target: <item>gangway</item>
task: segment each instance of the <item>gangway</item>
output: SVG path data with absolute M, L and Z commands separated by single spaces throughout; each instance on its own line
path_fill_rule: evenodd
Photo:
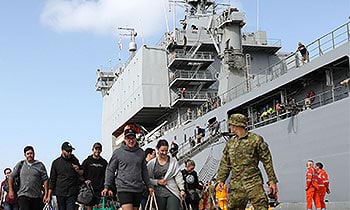
M 202 142 L 196 145 L 188 150 L 178 157 L 178 161 L 180 165 L 186 161 L 184 160 L 191 158 L 205 149 L 210 145 L 219 141 L 220 139 L 224 134 L 225 133 L 218 132 L 215 134 L 210 136 Z M 185 145 L 181 146 L 183 147 L 187 146 Z M 179 149 L 181 152 L 181 147 Z

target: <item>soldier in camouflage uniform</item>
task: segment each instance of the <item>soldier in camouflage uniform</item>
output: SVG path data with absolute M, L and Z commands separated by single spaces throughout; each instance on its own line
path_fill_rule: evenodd
M 241 114 L 234 114 L 229 117 L 228 123 L 230 128 L 230 132 L 235 134 L 235 136 L 229 140 L 223 152 L 223 156 L 221 160 L 217 175 L 217 180 L 219 181 L 219 185 L 223 185 L 230 172 L 232 172 L 230 183 L 231 192 L 228 197 L 228 206 L 230 210 L 244 210 L 249 200 L 256 210 L 268 210 L 268 200 L 263 187 L 263 181 L 261 172 L 258 166 L 260 160 L 263 164 L 268 177 L 270 191 L 277 199 L 277 179 L 273 168 L 272 159 L 267 143 L 265 143 L 262 137 L 246 130 L 247 124 L 247 118 Z

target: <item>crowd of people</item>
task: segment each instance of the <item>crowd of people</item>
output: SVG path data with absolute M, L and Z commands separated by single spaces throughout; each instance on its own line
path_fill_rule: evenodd
M 44 164 L 40 161 L 35 159 L 35 151 L 33 146 L 26 146 L 23 151 L 25 159 L 18 162 L 13 169 L 9 168 L 4 168 L 5 179 L 1 184 L 0 195 L 1 193 L 1 207 L 5 210 L 38 210 L 43 209 L 44 205 L 55 203 L 56 209 L 63 210 L 72 210 L 77 208 L 76 202 L 81 186 L 85 184 L 91 184 L 93 190 L 96 197 L 100 196 L 104 186 L 105 171 L 108 163 L 101 155 L 102 149 L 101 143 L 95 143 L 92 148 L 92 154 L 85 159 L 81 165 L 78 159 L 73 154 L 74 147 L 68 142 L 64 142 L 61 147 L 61 155 L 52 162 L 50 173 L 49 175 Z M 91 210 L 94 205 L 98 204 L 99 199 L 93 199 L 86 205 L 86 209 Z
M 68 142 L 64 142 L 61 147 L 61 155 L 52 162 L 50 174 L 48 174 L 44 164 L 35 158 L 34 148 L 30 145 L 24 148 L 24 160 L 19 161 L 13 169 L 9 168 L 4 169 L 5 179 L 1 184 L 1 205 L 4 210 L 36 210 L 43 209 L 44 204 L 55 203 L 58 210 L 77 210 L 83 186 L 88 186 L 93 196 L 89 201 L 79 205 L 88 210 L 98 209 L 101 199 L 107 197 L 117 199 L 122 210 L 150 209 L 150 205 L 157 205 L 158 210 L 177 210 L 181 209 L 204 210 L 219 209 L 224 210 L 231 209 L 244 210 L 248 204 L 259 210 L 267 210 L 278 205 L 278 197 L 277 178 L 275 173 L 269 148 L 263 137 L 247 130 L 248 122 L 247 117 L 241 114 L 232 114 L 228 120 L 230 132 L 236 134 L 226 143 L 216 176 L 206 183 L 201 182 L 195 169 L 196 163 L 190 159 L 185 161 L 184 169 L 181 169 L 176 158 L 177 144 L 173 141 L 171 145 L 164 139 L 160 139 L 155 148 L 142 149 L 137 142 L 137 132 L 133 126 L 126 126 L 124 130 L 124 140 L 120 147 L 115 150 L 108 162 L 101 156 L 102 144 L 98 142 L 92 145 L 92 154 L 81 163 L 73 154 L 74 147 Z M 311 209 L 313 199 L 317 209 L 325 209 L 324 198 L 325 194 L 330 192 L 327 173 L 323 170 L 323 164 L 318 162 L 314 168 L 312 160 L 307 162 L 306 187 L 307 208 Z M 265 188 L 258 162 L 262 162 L 268 178 L 267 189 Z

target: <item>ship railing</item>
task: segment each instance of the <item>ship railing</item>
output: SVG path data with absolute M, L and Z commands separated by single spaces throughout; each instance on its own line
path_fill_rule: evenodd
M 243 37 L 242 41 L 242 45 L 256 45 L 256 44 L 268 46 L 272 46 L 281 47 L 282 45 L 281 39 L 267 38 L 263 39 L 263 38 L 258 39 L 260 38 L 246 39 L 245 41 Z
M 187 99 L 191 100 L 200 99 L 207 99 L 211 97 L 216 94 L 216 91 L 208 90 L 206 91 L 201 91 L 198 93 L 195 91 L 186 91 L 186 93 L 181 93 L 180 91 L 177 93 L 173 92 L 172 95 L 172 101 L 175 101 L 181 99 Z
M 285 74 L 290 71 L 294 70 L 300 66 L 300 60 L 298 52 L 295 52 L 273 65 L 263 70 L 256 74 L 251 74 L 247 84 L 246 80 L 231 89 L 220 95 L 222 98 L 223 102 L 228 102 L 245 94 L 259 88 L 262 84 L 268 83 L 277 78 Z M 316 40 L 307 46 L 309 52 L 309 56 L 310 60 L 314 59 L 335 48 L 349 41 L 350 41 L 350 21 L 329 33 Z
M 272 115 L 262 120 L 258 116 L 252 123 L 251 120 L 248 124 L 248 130 L 264 126 L 290 117 L 307 110 L 311 110 L 340 100 L 349 97 L 350 91 L 349 86 L 340 85 L 335 87 L 321 93 L 317 94 L 311 98 L 302 100 L 296 102 L 295 106 L 291 105 L 287 105 L 284 111 L 279 113 L 277 112 L 272 113 Z M 308 102 L 309 100 L 313 101 L 309 104 Z
M 95 86 L 97 91 L 100 91 L 106 89 L 108 90 L 114 84 L 116 77 L 116 76 L 115 72 L 103 72 L 99 69 L 98 68 L 96 75 L 96 82 Z
M 165 125 L 164 125 L 163 129 L 164 127 L 164 133 L 169 132 L 167 131 L 171 131 L 179 126 L 180 126 L 180 125 L 177 120 L 170 122 Z
M 182 142 L 179 146 L 178 154 L 177 156 L 180 163 L 181 161 L 181 163 L 186 160 L 184 159 L 190 158 L 204 149 L 208 146 L 220 140 L 220 139 L 223 135 L 222 130 L 225 130 L 226 125 L 223 122 L 226 120 L 223 120 L 219 122 L 216 121 L 216 127 L 211 127 L 213 126 L 209 125 L 205 128 L 206 132 L 205 136 L 201 138 L 200 142 L 197 142 L 196 135 L 189 137 L 188 141 Z
M 259 88 L 263 84 L 273 80 L 285 74 L 290 71 L 295 69 L 299 67 L 300 61 L 299 57 L 297 52 L 295 52 L 285 58 L 281 61 L 263 70 L 259 74 L 251 75 L 248 81 L 248 86 L 246 80 L 222 94 L 216 97 L 218 101 L 215 106 L 210 106 L 209 107 L 210 103 L 205 103 L 196 110 L 201 114 L 193 115 L 193 120 L 194 120 L 212 110 L 245 94 L 250 92 L 254 89 Z M 309 45 L 307 45 L 308 50 L 312 52 L 311 54 L 311 58 L 314 59 L 316 55 L 321 56 L 326 52 L 346 42 L 350 41 L 350 21 L 329 33 L 320 38 Z M 176 120 L 166 125 L 169 125 L 167 131 L 182 124 L 177 120 Z M 317 42 L 317 54 L 315 54 L 312 46 Z M 331 39 L 331 41 L 325 41 L 325 39 Z M 329 47 L 329 43 L 331 43 L 331 47 Z M 347 97 L 349 94 L 347 92 Z
M 190 30 L 180 31 L 180 33 L 182 33 L 186 36 L 187 40 L 187 45 L 191 45 L 195 43 L 199 40 L 203 43 L 207 43 L 212 42 L 210 35 L 207 30 L 203 29 L 205 28 L 201 28 L 197 30 Z
M 308 104 L 307 99 L 302 100 L 297 102 L 296 104 L 301 107 L 303 107 L 303 110 L 312 109 L 313 109 L 332 103 L 341 100 L 341 99 L 349 97 L 349 86 L 340 85 L 335 87 L 314 96 L 315 97 L 310 98 L 312 101 L 312 103 Z
M 348 22 L 329 33 L 319 38 L 308 45 L 305 47 L 307 48 L 309 52 L 309 56 L 310 60 L 323 55 L 325 53 L 333 49 L 334 49 L 344 43 L 350 41 L 350 22 Z
M 216 91 L 212 91 L 210 95 L 207 95 L 208 97 L 206 101 L 200 106 L 195 109 L 192 110 L 188 109 L 187 112 L 180 115 L 179 119 L 172 121 L 168 123 L 164 126 L 164 133 L 171 131 L 176 128 L 191 121 L 193 121 L 211 111 L 222 105 L 221 102 L 221 98 L 216 95 Z
M 170 79 L 170 83 L 176 79 L 180 78 L 185 79 L 215 79 L 213 74 L 211 72 L 207 71 L 196 71 L 180 70 L 176 70 L 173 75 L 172 75 Z
M 240 12 L 235 8 L 229 8 L 225 10 L 216 18 L 217 26 L 221 27 L 220 26 L 227 22 L 237 21 L 238 20 L 242 21 L 241 25 L 242 23 L 244 26 L 245 13 L 241 12 Z
M 175 50 L 173 53 L 169 54 L 169 63 L 170 63 L 174 60 L 180 58 L 198 60 L 210 60 L 214 59 L 214 57 L 213 53 L 209 52 L 197 52 L 193 55 L 191 55 L 187 54 L 185 50 L 181 49 L 183 50 Z
M 184 46 L 184 44 L 190 45 L 194 43 L 198 40 L 202 42 L 207 43 L 212 42 L 210 35 L 207 30 L 206 31 L 204 28 L 200 28 L 195 30 L 188 29 L 186 30 L 180 29 L 176 29 L 175 32 L 168 32 L 164 34 L 158 42 L 158 45 L 162 46 L 166 48 L 171 44 L 182 45 Z

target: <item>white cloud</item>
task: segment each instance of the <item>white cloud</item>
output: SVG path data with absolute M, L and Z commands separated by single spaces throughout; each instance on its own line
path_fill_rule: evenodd
M 62 32 L 67 31 L 89 31 L 100 34 L 115 34 L 117 31 L 117 27 L 133 27 L 140 33 L 147 37 L 153 35 L 157 32 L 164 30 L 165 26 L 164 7 L 168 0 L 47 0 L 41 14 L 41 22 L 45 25 L 56 31 Z

